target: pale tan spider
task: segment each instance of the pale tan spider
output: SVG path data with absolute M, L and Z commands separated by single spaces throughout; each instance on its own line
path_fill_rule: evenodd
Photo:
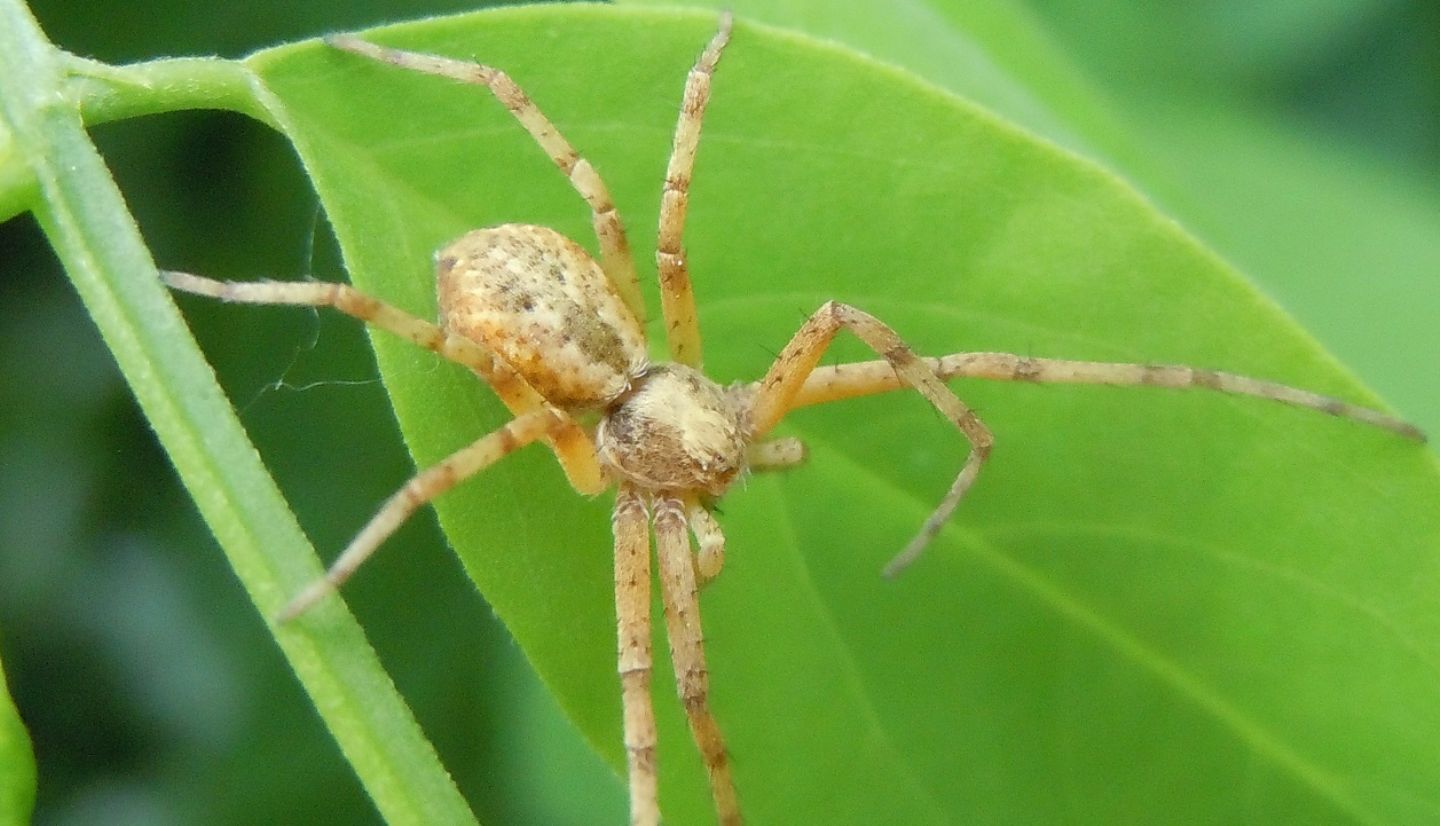
M 437 253 L 440 324 L 421 320 L 340 283 L 225 283 L 181 273 L 166 273 L 170 287 L 229 301 L 333 307 L 468 367 L 490 384 L 516 417 L 413 478 L 386 502 L 320 580 L 294 598 L 281 618 L 293 619 L 345 581 L 415 510 L 524 445 L 541 440 L 551 447 L 576 491 L 589 496 L 617 486 L 613 519 L 619 669 L 632 824 L 658 824 L 655 720 L 651 703 L 650 528 L 654 528 L 665 617 L 678 691 L 709 778 L 720 823 L 742 822 L 720 727 L 708 708 L 707 675 L 697 589 L 721 570 L 725 537 L 709 508 L 745 471 L 786 468 L 803 461 L 803 447 L 796 439 L 765 439 L 789 410 L 911 386 L 936 407 L 970 442 L 970 451 L 956 478 L 915 538 L 884 570 L 893 575 L 917 557 L 973 483 L 992 446 L 991 432 L 943 383 L 949 378 L 1199 388 L 1259 397 L 1326 412 L 1422 439 L 1419 430 L 1388 415 L 1294 388 L 1226 373 L 1180 366 L 1065 361 L 994 353 L 962 353 L 922 360 L 883 322 L 861 310 L 832 300 L 810 315 L 759 382 L 721 387 L 701 373 L 701 341 L 682 238 L 690 179 L 713 73 L 732 32 L 728 13 L 687 77 L 662 196 L 656 256 L 670 362 L 652 362 L 647 355 L 643 301 L 623 225 L 602 179 L 508 76 L 493 67 L 380 47 L 351 36 L 331 37 L 332 46 L 399 67 L 487 87 L 549 155 L 589 206 L 600 247 L 599 263 L 579 245 L 546 227 L 510 224 L 470 232 Z M 822 368 L 817 362 L 840 329 L 850 330 L 884 359 Z

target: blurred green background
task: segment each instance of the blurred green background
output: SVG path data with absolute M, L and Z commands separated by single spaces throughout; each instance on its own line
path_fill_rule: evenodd
M 36 821 L 42 823 L 362 823 L 377 819 L 188 501 L 31 220 L 20 217 L 0 231 L 0 640 L 9 683 L 35 744 L 41 777 Z M 1402 411 L 1436 431 L 1440 416 L 1440 6 L 1426 0 L 1222 0 L 1201 4 L 1034 0 L 1014 7 L 1073 68 L 1076 84 L 1103 97 L 1149 173 L 1135 176 L 1197 232 L 1261 282 Z M 455 563 L 429 514 L 414 519 L 346 592 L 377 649 L 484 823 L 621 822 L 621 786 L 569 729 Z M 362 337 L 346 320 L 295 310 L 255 310 L 186 302 L 187 314 L 237 408 L 318 549 L 337 549 L 411 470 Z M 188 113 L 97 128 L 97 138 L 161 265 L 231 278 L 341 276 L 315 200 L 282 138 L 234 114 Z M 260 3 L 216 8 L 176 1 L 134 5 L 94 1 L 31 5 L 54 42 L 80 54 L 116 63 L 172 54 L 240 55 L 275 42 L 476 6 L 443 2 Z M 1311 261 L 1275 237 L 1308 233 L 1343 237 L 1352 229 L 1347 215 L 1367 220 L 1352 246 L 1316 247 Z M 1367 331 L 1407 329 L 1403 353 Z M 456 660 L 443 640 L 468 639 L 470 656 Z M 1233 213 L 1250 209 L 1267 221 L 1236 221 Z

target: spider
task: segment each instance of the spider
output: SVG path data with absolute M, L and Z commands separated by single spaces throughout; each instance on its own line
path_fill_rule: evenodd
M 600 251 L 598 260 L 578 244 L 546 226 L 506 224 L 469 232 L 436 253 L 440 323 L 425 321 L 340 283 L 233 282 L 168 271 L 163 277 L 172 288 L 237 303 L 328 306 L 391 332 L 472 370 L 492 387 L 515 418 L 412 478 L 384 504 L 320 579 L 297 594 L 280 617 L 292 620 L 340 586 L 415 510 L 527 444 L 541 441 L 553 451 L 574 490 L 588 496 L 616 487 L 613 521 L 618 660 L 631 823 L 659 823 L 656 726 L 651 699 L 651 531 L 678 693 L 707 773 L 719 822 L 736 825 L 743 820 L 721 729 L 708 706 L 708 682 L 698 590 L 722 570 L 726 538 L 712 512 L 715 503 L 745 472 L 791 468 L 805 460 L 804 446 L 794 438 L 770 438 L 773 428 L 793 409 L 910 387 L 927 399 L 969 442 L 969 451 L 955 479 L 915 537 L 883 570 L 893 576 L 917 558 L 974 483 L 994 444 L 990 430 L 944 383 L 953 378 L 1212 389 L 1309 408 L 1424 440 L 1419 430 L 1388 415 L 1300 389 L 1229 373 L 1172 365 L 1072 361 L 983 352 L 922 359 L 884 322 L 856 307 L 830 300 L 808 317 L 759 381 L 721 386 L 701 372 L 701 342 L 683 234 L 691 176 L 714 72 L 733 32 L 728 12 L 687 76 L 662 194 L 656 255 L 669 361 L 652 361 L 647 354 L 644 304 L 622 221 L 601 177 L 503 71 L 489 66 L 378 46 L 353 36 L 330 37 L 330 46 L 389 65 L 487 87 L 561 170 L 590 209 Z M 820 357 L 842 329 L 851 332 L 883 358 L 869 362 L 819 366 Z

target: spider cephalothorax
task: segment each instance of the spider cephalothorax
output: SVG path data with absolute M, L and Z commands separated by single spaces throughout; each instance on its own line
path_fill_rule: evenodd
M 541 440 L 554 451 L 574 489 L 589 496 L 616 487 L 613 521 L 618 655 L 632 823 L 648 826 L 659 823 L 655 721 L 649 690 L 652 663 L 650 611 L 652 529 L 677 688 L 707 773 L 721 823 L 739 824 L 740 808 L 720 728 L 710 711 L 697 588 L 720 571 L 725 540 L 709 506 L 744 470 L 792 467 L 804 458 L 798 441 L 768 436 L 783 417 L 795 408 L 909 387 L 919 391 L 969 442 L 972 448 L 951 487 L 910 544 L 885 570 L 892 574 L 914 559 L 974 482 L 993 445 L 990 432 L 943 382 L 961 376 L 1002 380 L 1201 388 L 1268 399 L 1338 415 L 1423 440 L 1418 430 L 1393 417 L 1310 392 L 1232 374 L 1174 366 L 1067 361 L 982 352 L 921 359 L 882 321 L 850 305 L 827 301 L 807 319 L 760 380 L 723 388 L 700 372 L 700 334 L 686 258 L 681 246 L 690 180 L 713 72 L 731 33 L 728 13 L 688 76 L 662 194 L 656 257 L 670 362 L 651 363 L 643 330 L 644 307 L 623 225 L 602 179 L 505 73 L 488 66 L 385 48 L 351 37 L 331 38 L 330 45 L 388 64 L 488 87 L 551 158 L 589 207 L 600 250 L 598 260 L 575 242 L 546 227 L 510 224 L 469 232 L 437 253 L 439 324 L 430 323 L 342 285 L 318 283 L 224 283 L 180 273 L 165 274 L 174 288 L 234 301 L 335 307 L 470 368 L 490 385 L 514 414 L 514 419 L 417 475 L 388 500 L 319 581 L 297 595 L 282 616 L 291 619 L 340 585 L 414 510 L 526 444 Z M 884 360 L 820 367 L 820 357 L 842 328 L 857 336 Z
M 668 363 L 655 366 L 636 380 L 636 385 L 609 409 L 597 428 L 596 441 L 601 459 L 620 477 L 648 489 L 704 491 L 712 496 L 721 496 L 744 466 L 748 436 L 740 400 L 695 369 L 680 364 Z

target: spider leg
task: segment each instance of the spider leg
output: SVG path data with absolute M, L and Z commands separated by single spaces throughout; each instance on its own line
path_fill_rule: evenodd
M 706 665 L 696 578 L 685 514 L 692 501 L 661 494 L 654 499 L 654 523 L 666 625 L 678 692 L 688 719 L 693 737 L 709 776 L 719 822 L 724 826 L 738 826 L 742 821 L 727 754 L 720 729 L 708 706 L 708 669 Z
M 916 389 L 963 433 L 970 443 L 970 450 L 956 479 L 914 539 L 883 569 L 891 577 L 915 560 L 951 514 L 965 492 L 971 487 L 992 447 L 993 437 L 983 423 L 889 327 L 869 314 L 848 305 L 832 301 L 822 306 L 800 328 L 756 387 L 751 414 L 752 434 L 756 439 L 768 432 L 787 412 L 796 406 L 796 401 L 829 344 L 840 329 L 848 329 L 878 353 L 901 382 Z
M 638 321 L 643 324 L 646 316 L 632 254 L 622 222 L 605 183 L 593 166 L 579 154 L 517 84 L 502 70 L 478 63 L 383 47 L 349 35 L 326 37 L 326 43 L 333 47 L 408 70 L 445 77 L 455 81 L 487 87 L 499 102 L 504 105 L 564 174 L 592 212 L 592 223 L 601 248 L 601 264 L 608 278 Z
M 1208 389 L 1228 394 L 1250 396 L 1320 412 L 1381 428 L 1420 442 L 1426 441 L 1426 435 L 1413 425 L 1385 413 L 1295 387 L 1231 373 L 1176 365 L 1079 361 L 1029 357 L 1006 353 L 977 352 L 952 354 L 936 359 L 922 359 L 941 379 L 974 378 L 1007 381 L 1159 387 L 1177 389 Z M 903 386 L 886 361 L 874 361 L 818 368 L 807 379 L 792 404 L 799 407 L 884 392 Z
M 694 367 L 701 364 L 701 342 L 694 296 L 682 239 L 688 203 L 688 193 L 705 111 L 710 95 L 711 78 L 731 33 L 732 17 L 729 11 L 722 13 L 717 31 L 688 74 L 668 165 L 661 201 L 656 256 L 669 352 L 674 361 Z
M 619 486 L 612 522 L 615 544 L 615 574 L 618 648 L 618 671 L 621 679 L 624 738 L 626 748 L 631 826 L 657 826 L 660 820 L 656 766 L 657 731 L 650 693 L 652 667 L 650 541 L 648 520 L 643 499 L 629 482 Z
M 423 320 L 358 291 L 350 285 L 326 282 L 223 282 L 186 273 L 169 271 L 160 273 L 166 285 L 182 291 L 235 303 L 329 307 L 396 335 L 453 362 L 471 369 L 489 384 L 512 413 L 516 416 L 545 408 L 544 399 L 502 361 L 468 338 L 448 333 L 438 325 Z M 563 467 L 572 487 L 584 495 L 594 495 L 608 486 L 589 436 L 572 420 L 543 437 Z
M 417 474 L 388 499 L 333 563 L 324 576 L 304 588 L 280 613 L 279 622 L 285 622 L 299 616 L 346 581 L 362 563 L 420 507 L 485 469 L 515 450 L 565 425 L 566 417 L 546 409 L 524 414 Z

